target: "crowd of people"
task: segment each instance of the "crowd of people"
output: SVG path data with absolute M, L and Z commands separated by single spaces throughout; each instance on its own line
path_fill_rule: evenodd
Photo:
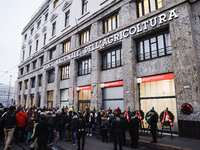
M 129 132 L 132 142 L 131 148 L 137 148 L 138 145 L 140 121 L 136 115 L 132 111 L 130 121 L 123 113 L 119 113 L 118 111 L 113 112 L 112 110 L 102 111 L 96 112 L 96 110 L 91 111 L 87 110 L 83 112 L 78 111 L 78 112 L 73 111 L 73 108 L 69 109 L 65 108 L 58 110 L 54 108 L 52 109 L 43 108 L 43 109 L 32 107 L 28 109 L 21 107 L 10 106 L 9 108 L 0 109 L 0 133 L 5 133 L 0 135 L 0 140 L 4 142 L 5 147 L 4 150 L 6 150 L 12 146 L 12 142 L 21 143 L 25 143 L 29 144 L 31 150 L 46 150 L 48 146 L 52 149 L 58 149 L 59 146 L 57 144 L 60 139 L 66 141 L 72 141 L 73 145 L 78 145 L 78 150 L 84 150 L 85 144 L 85 136 L 93 136 L 93 131 L 98 131 L 101 136 L 102 142 L 114 142 L 114 150 L 117 150 L 117 145 L 119 145 L 119 149 L 122 150 L 123 145 L 126 145 L 126 129 L 128 124 Z M 157 125 L 156 118 L 150 122 Z M 155 133 L 153 137 L 154 142 L 157 142 Z M 156 131 L 156 127 L 152 128 L 152 132 Z

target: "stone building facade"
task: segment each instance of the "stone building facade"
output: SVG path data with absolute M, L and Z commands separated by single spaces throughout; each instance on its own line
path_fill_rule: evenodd
M 46 0 L 27 25 L 22 32 L 23 39 L 22 45 L 21 62 L 19 66 L 18 87 L 18 104 L 29 107 L 34 105 L 38 107 L 74 107 L 74 109 L 83 111 L 86 107 L 100 109 L 104 109 L 120 107 L 123 111 L 127 109 L 134 110 L 141 108 L 146 114 L 153 107 L 159 114 L 167 108 L 174 114 L 175 118 L 173 131 L 178 132 L 180 136 L 186 137 L 199 138 L 200 134 L 200 69 L 199 63 L 200 59 L 200 29 L 200 1 L 196 0 L 115 0 Z M 180 113 L 181 105 L 187 101 L 193 108 L 194 112 L 190 115 L 184 115 Z M 192 130 L 188 130 L 189 126 Z

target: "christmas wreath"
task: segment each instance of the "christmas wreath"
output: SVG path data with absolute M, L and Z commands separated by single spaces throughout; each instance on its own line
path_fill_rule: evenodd
M 191 115 L 189 114 L 193 113 L 193 109 L 191 105 L 187 103 L 183 103 L 185 104 L 182 104 L 181 109 L 181 115 L 183 113 L 185 115 Z
M 146 122 L 144 122 L 149 124 L 150 123 L 150 119 L 149 119 L 151 115 L 151 110 L 147 112 L 145 116 L 145 118 Z M 158 113 L 156 111 L 155 114 L 157 117 L 158 119 Z
M 166 126 L 170 126 L 173 127 L 174 117 L 173 113 L 171 111 L 165 110 L 166 111 L 162 111 L 160 115 L 160 120 L 162 127 Z M 167 117 L 167 121 L 166 119 Z
M 144 116 L 144 112 L 142 110 L 138 109 L 134 112 L 136 116 L 139 116 L 139 118 L 141 121 L 142 124 L 143 122 Z

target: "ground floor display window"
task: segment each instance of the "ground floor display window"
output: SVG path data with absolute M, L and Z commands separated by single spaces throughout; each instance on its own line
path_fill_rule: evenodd
M 34 94 L 30 94 L 31 106 L 31 107 L 34 106 Z
M 25 93 L 23 102 L 22 106 L 25 108 L 27 108 L 27 93 L 26 95 Z
M 61 90 L 60 91 L 60 108 L 62 108 L 69 107 L 69 103 L 68 105 L 69 99 L 69 89 L 63 89 Z
M 172 131 L 178 131 L 177 116 L 177 111 L 175 94 L 175 90 L 173 73 L 171 74 L 169 74 L 154 76 L 142 78 L 144 79 L 142 84 L 141 82 L 139 85 L 140 91 L 140 106 L 142 111 L 143 109 L 145 116 L 148 111 L 150 111 L 154 106 L 154 110 L 158 113 L 158 129 L 160 129 L 161 131 L 162 128 L 160 120 L 160 115 L 162 111 L 166 110 L 166 108 L 173 113 L 174 117 L 175 117 L 172 129 Z M 147 128 L 148 128 L 148 124 L 145 124 L 144 122 L 144 127 Z M 165 78 L 168 76 L 170 78 Z
M 78 97 L 78 110 L 82 112 L 87 108 L 89 108 L 91 111 L 91 86 L 86 86 L 84 87 L 79 87 L 78 90 L 79 90 Z
M 122 110 L 120 111 L 124 111 L 124 107 L 123 94 L 123 86 L 120 85 L 123 85 L 123 81 L 116 81 L 118 82 L 114 82 L 106 83 L 102 84 L 103 88 L 103 109 L 106 110 L 110 108 L 110 109 L 114 110 L 114 109 L 119 107 Z
M 47 94 L 47 106 L 48 108 L 52 108 L 53 106 L 53 93 L 55 92 L 51 91 L 48 91 Z

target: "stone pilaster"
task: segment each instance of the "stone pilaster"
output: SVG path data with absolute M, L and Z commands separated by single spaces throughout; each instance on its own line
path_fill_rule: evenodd
M 44 70 L 43 74 L 42 75 L 42 84 L 41 99 L 41 105 L 40 103 L 41 106 L 39 107 L 43 108 L 44 106 L 47 107 L 47 83 L 48 85 L 47 79 L 47 75 L 48 75 L 47 71 Z
M 59 65 L 55 66 L 55 72 L 54 87 L 54 91 L 53 98 L 54 96 L 53 101 L 54 99 L 53 103 L 53 107 L 60 107 L 60 82 L 61 72 L 59 66 L 57 66 Z
M 34 106 L 38 107 L 38 92 L 39 88 L 38 75 L 35 77 L 35 84 L 34 97 Z M 39 64 L 39 63 L 38 62 L 38 64 Z

